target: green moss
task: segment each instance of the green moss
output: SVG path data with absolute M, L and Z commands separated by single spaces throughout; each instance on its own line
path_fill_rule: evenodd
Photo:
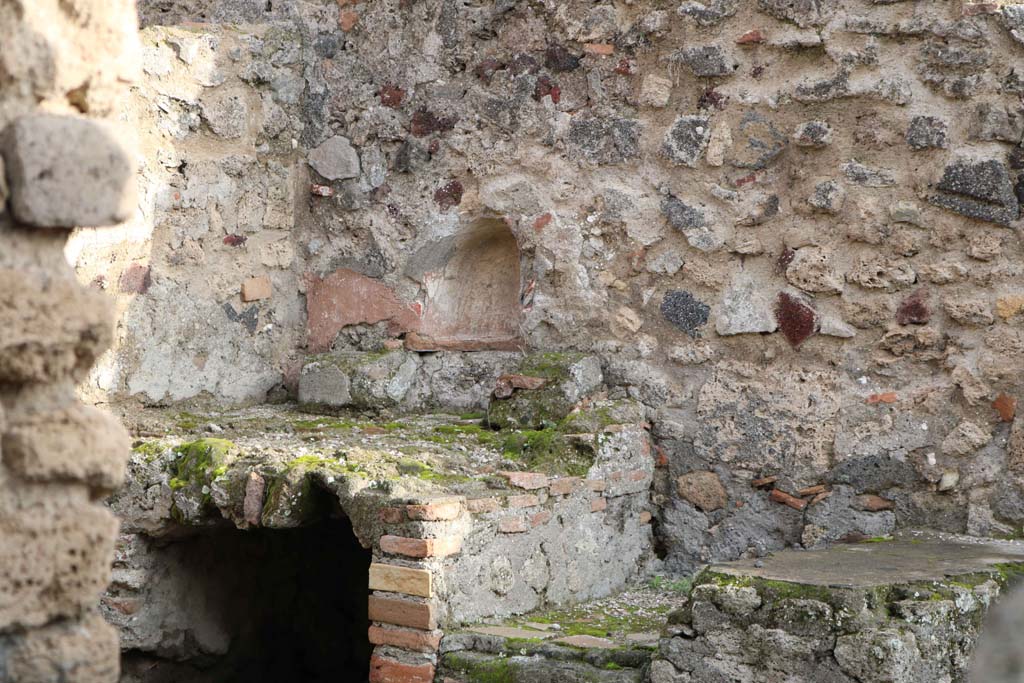
M 692 579 L 685 577 L 671 580 L 662 575 L 656 575 L 649 580 L 648 584 L 650 588 L 657 590 L 665 590 L 680 594 L 685 594 L 689 593 L 693 583 Z
M 486 428 L 478 424 L 452 424 L 450 425 L 441 425 L 434 428 L 435 433 L 453 437 L 449 442 L 456 442 L 461 441 L 461 437 L 466 436 L 473 436 L 480 445 L 492 447 L 498 445 L 500 439 L 498 435 L 492 430 Z
M 486 416 L 486 412 L 470 412 L 459 415 L 460 420 L 474 421 L 478 421 L 483 420 Z
M 229 463 L 238 453 L 238 447 L 230 440 L 215 438 L 204 438 L 177 446 L 174 450 L 177 457 L 174 465 L 172 483 L 176 478 L 179 483 L 178 488 L 182 488 L 188 484 L 207 485 L 215 478 L 224 472 Z
M 873 537 L 862 540 L 861 543 L 881 543 L 890 542 L 894 540 L 892 536 L 876 536 L 878 537 Z
M 297 431 L 341 430 L 346 430 L 353 429 L 359 426 L 357 422 L 335 419 L 310 419 L 308 420 L 298 420 L 291 423 L 292 427 Z
M 467 683 L 515 683 L 515 673 L 511 663 L 507 658 L 500 657 L 474 658 L 458 652 L 444 654 L 443 660 L 446 666 L 459 671 Z
M 514 431 L 504 436 L 500 445 L 505 457 L 523 463 L 528 470 L 554 474 L 565 474 L 573 476 L 585 476 L 592 465 L 595 455 L 593 448 L 569 439 L 556 429 Z
M 993 565 L 1002 580 L 1008 584 L 1015 584 L 1024 580 L 1024 561 L 1017 563 L 998 563 Z
M 201 423 L 210 421 L 203 418 L 202 416 L 183 411 L 178 413 L 175 418 L 175 423 L 178 428 L 184 430 L 193 430 L 199 427 Z
M 609 670 L 622 670 L 623 667 L 614 662 L 610 661 L 604 665 L 604 669 Z
M 574 352 L 548 352 L 529 355 L 524 359 L 519 368 L 520 373 L 527 376 L 544 378 L 551 383 L 564 381 L 570 377 L 569 368 L 583 358 L 585 354 Z
M 169 445 L 159 441 L 152 441 L 148 442 L 139 442 L 133 446 L 133 453 L 139 454 L 147 462 L 151 462 L 171 450 Z

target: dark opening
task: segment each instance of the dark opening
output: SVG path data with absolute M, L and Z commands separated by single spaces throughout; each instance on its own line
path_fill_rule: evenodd
M 367 681 L 371 648 L 368 638 L 368 570 L 372 555 L 359 544 L 346 517 L 338 515 L 310 526 L 287 530 L 217 530 L 170 543 L 157 550 L 154 559 L 160 563 L 162 576 L 149 591 L 150 600 L 167 601 L 159 606 L 173 614 L 164 624 L 167 643 L 153 651 L 128 650 L 123 654 L 121 683 L 269 683 Z M 178 636 L 166 623 L 176 620 L 186 624 Z

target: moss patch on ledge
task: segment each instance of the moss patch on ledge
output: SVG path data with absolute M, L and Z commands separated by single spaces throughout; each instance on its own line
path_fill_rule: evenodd
M 229 440 L 217 438 L 205 438 L 182 444 L 174 448 L 176 458 L 169 484 L 173 491 L 191 485 L 208 486 L 216 477 L 225 473 L 229 464 L 239 453 L 238 447 Z

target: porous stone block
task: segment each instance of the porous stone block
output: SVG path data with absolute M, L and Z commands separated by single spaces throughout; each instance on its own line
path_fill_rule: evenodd
M 372 563 L 369 570 L 369 589 L 414 595 L 427 598 L 432 596 L 432 573 L 427 570 L 377 563 Z
M 728 495 L 716 473 L 708 471 L 702 471 L 682 475 L 677 478 L 677 488 L 680 496 L 695 506 L 706 512 L 710 512 L 725 507 L 728 501 Z
M 941 207 L 972 218 L 1004 225 L 1008 225 L 1019 218 L 1019 203 L 1010 174 L 1004 164 L 995 159 L 982 160 L 958 159 L 946 166 L 940 181 L 936 186 L 940 193 L 929 197 L 930 202 Z
M 5 332 L 0 338 L 0 381 L 12 383 L 47 382 L 66 378 L 81 379 L 99 356 L 110 344 L 113 332 L 107 301 L 102 293 L 83 288 L 69 276 L 46 277 L 38 273 L 0 267 L 0 328 Z
M 72 680 L 76 683 L 110 683 L 118 678 L 119 647 L 117 630 L 96 613 L 87 613 L 83 618 L 57 622 L 40 629 L 28 632 L 23 636 L 15 639 L 12 646 L 5 652 L 5 673 L 8 681 L 24 683 L 54 683 L 61 680 Z
M 488 421 L 495 426 L 539 429 L 556 423 L 567 417 L 577 403 L 597 390 L 603 382 L 603 374 L 599 360 L 594 356 L 571 352 L 567 353 L 544 353 L 532 354 L 522 359 L 517 372 L 526 377 L 537 377 L 545 380 L 545 384 L 538 389 L 528 390 L 524 389 L 514 390 L 509 397 L 492 397 L 488 413 Z
M 66 407 L 53 410 L 47 409 L 20 414 L 17 405 L 10 416 L 10 424 L 2 439 L 3 461 L 20 476 L 29 481 L 65 481 L 82 482 L 101 492 L 109 492 L 121 485 L 131 444 L 129 435 L 115 417 L 94 407 L 73 403 Z
M 657 108 L 665 107 L 669 101 L 673 84 L 671 80 L 667 78 L 653 74 L 648 74 L 644 76 L 641 86 L 639 97 L 640 104 Z
M 120 134 L 112 127 L 95 120 L 50 114 L 31 114 L 17 119 L 4 131 L 0 145 L 10 186 L 12 212 L 20 223 L 42 228 L 100 227 L 125 222 L 135 213 L 134 166 L 131 155 L 120 141 Z

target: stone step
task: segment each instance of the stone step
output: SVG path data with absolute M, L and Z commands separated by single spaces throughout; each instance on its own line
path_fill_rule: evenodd
M 651 683 L 697 683 L 728 680 L 743 683 L 766 683 L 784 680 L 846 683 L 963 681 L 987 611 L 1008 586 L 1024 576 L 1024 544 L 912 532 L 895 539 L 880 539 L 818 551 L 784 551 L 760 560 L 748 560 L 711 566 L 696 576 L 688 605 L 671 615 L 669 627 L 649 671 Z

